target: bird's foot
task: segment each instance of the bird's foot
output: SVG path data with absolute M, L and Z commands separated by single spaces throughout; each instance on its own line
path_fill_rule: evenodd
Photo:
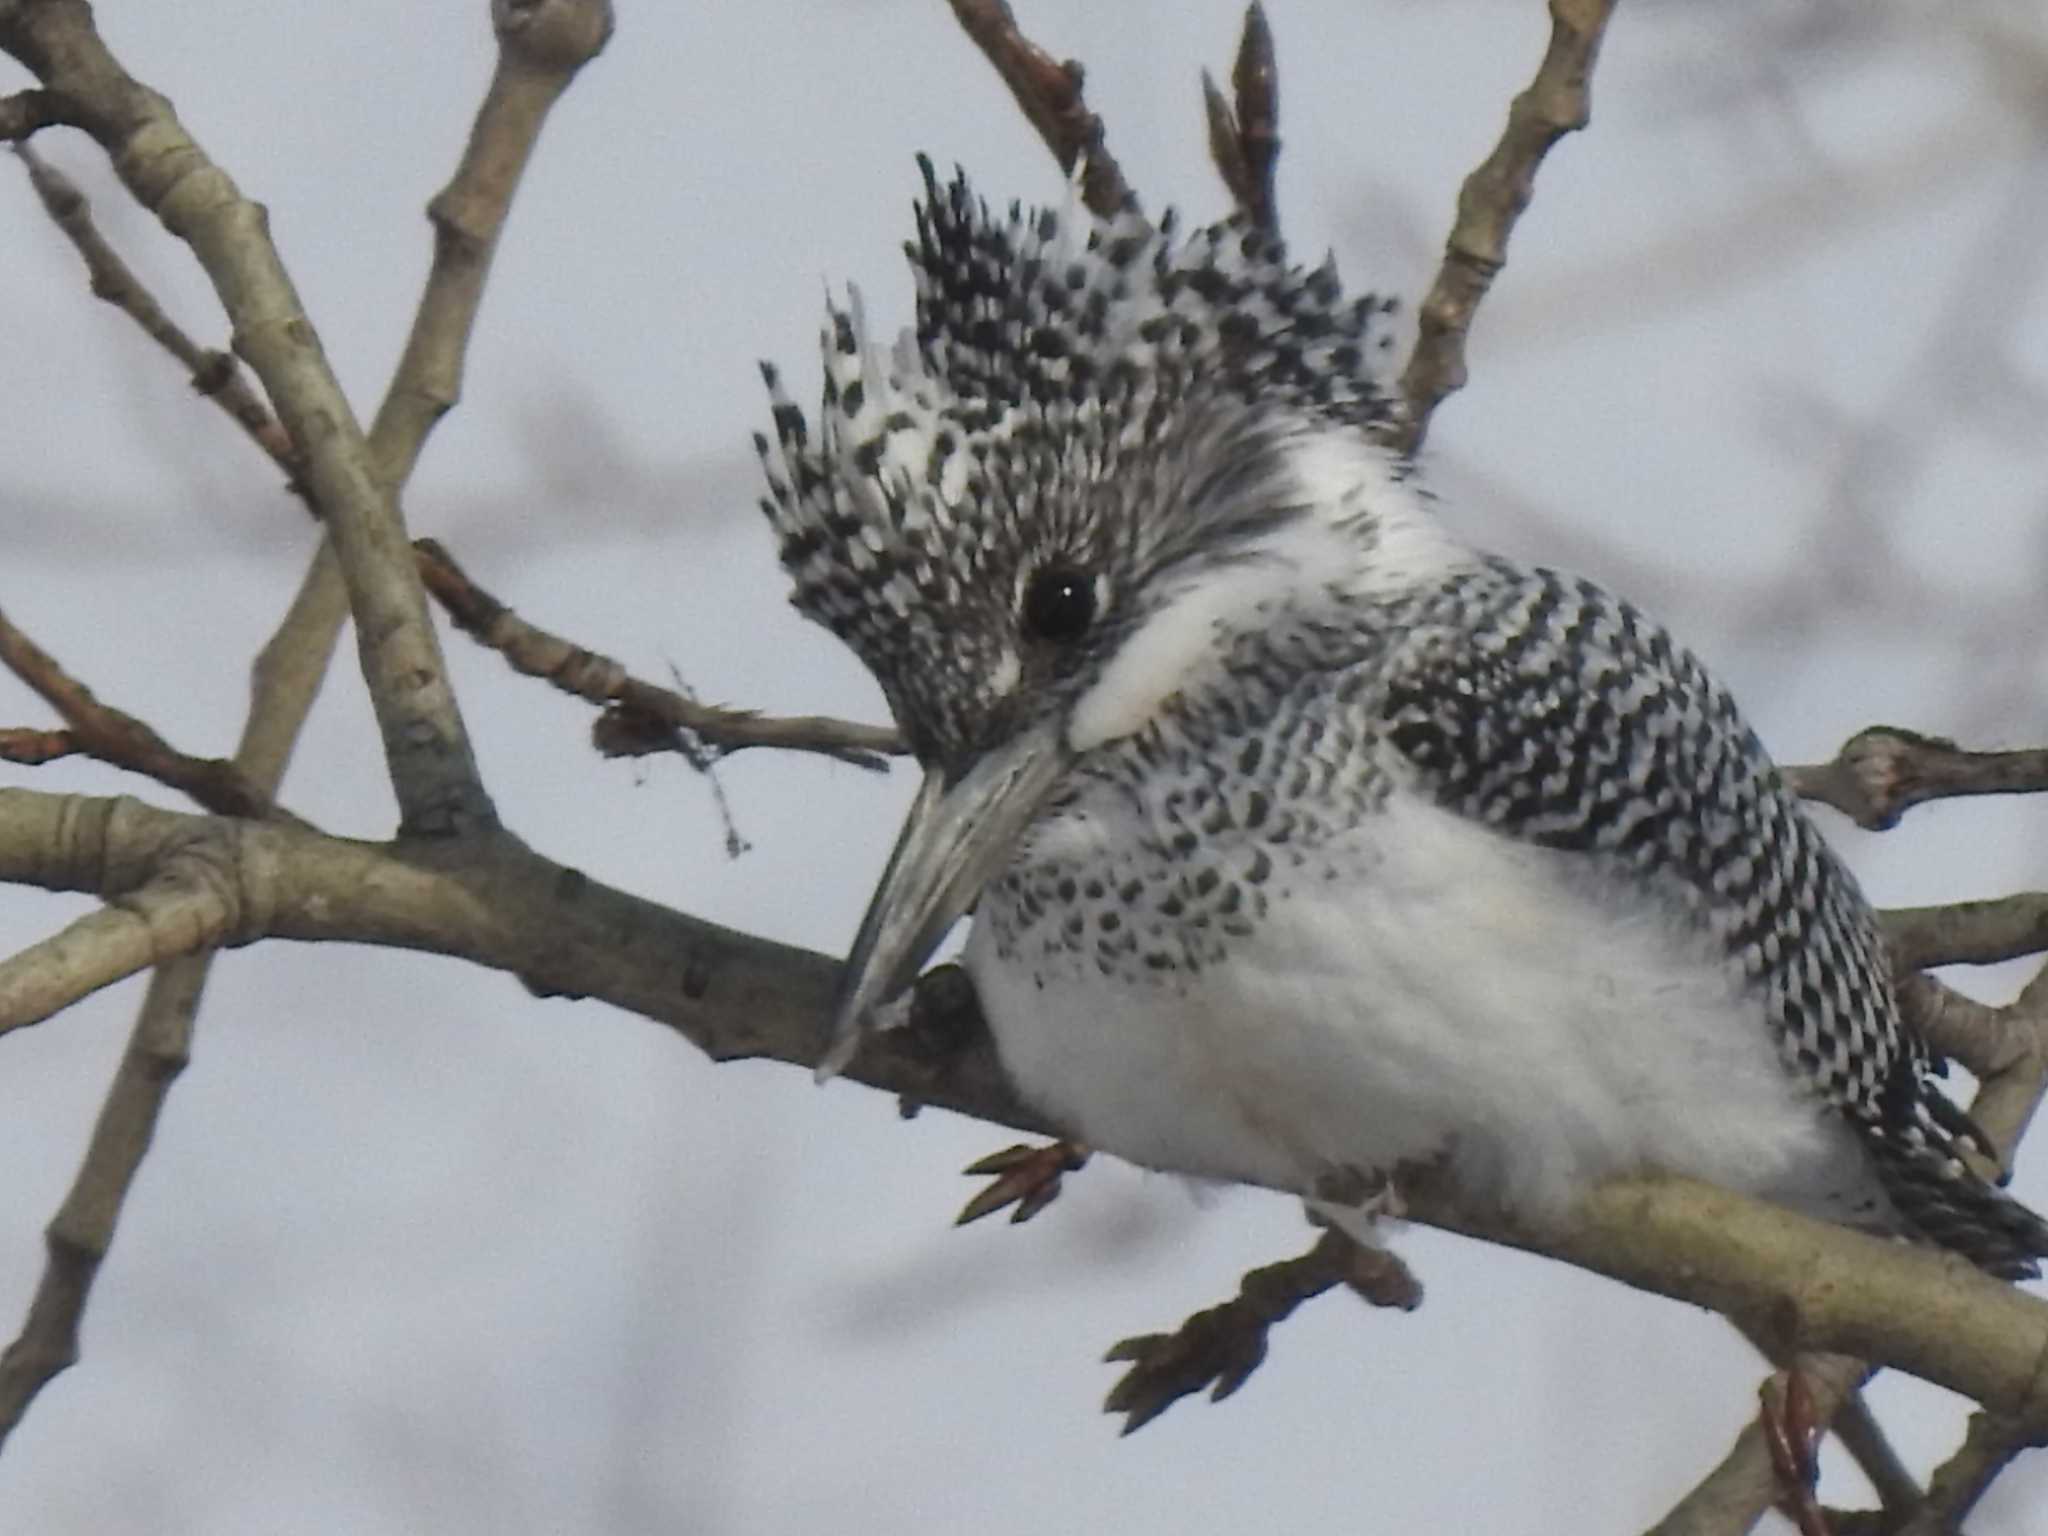
M 1796 1362 L 1783 1372 L 1767 1378 L 1760 1390 L 1759 1424 L 1780 1488 L 1780 1506 L 1803 1536 L 1831 1536 L 1831 1527 L 1815 1493 L 1818 1475 L 1817 1447 L 1825 1426 L 1818 1424 L 1814 1396 Z
M 964 1225 L 1013 1205 L 1012 1224 L 1030 1220 L 1059 1195 L 1064 1175 L 1079 1170 L 1091 1156 L 1088 1148 L 1077 1142 L 1063 1139 L 1041 1146 L 1017 1144 L 983 1158 L 963 1169 L 968 1176 L 991 1177 L 993 1181 L 964 1205 L 954 1224 Z
M 1423 1288 L 1399 1258 L 1384 1249 L 1364 1247 L 1335 1229 L 1327 1231 L 1307 1253 L 1247 1272 L 1235 1298 L 1192 1315 L 1174 1333 L 1140 1335 L 1122 1340 L 1105 1353 L 1105 1362 L 1130 1362 L 1130 1368 L 1106 1396 L 1105 1411 L 1126 1414 L 1123 1435 L 1142 1427 L 1181 1398 L 1207 1388 L 1214 1402 L 1232 1395 L 1265 1360 L 1268 1331 L 1303 1302 L 1342 1283 L 1373 1304 L 1411 1310 L 1420 1304 Z
M 1208 1388 L 1213 1402 L 1232 1395 L 1265 1359 L 1267 1331 L 1276 1319 L 1261 1317 L 1243 1295 L 1189 1316 L 1175 1332 L 1130 1336 L 1113 1345 L 1103 1356 L 1105 1363 L 1130 1362 L 1130 1367 L 1106 1395 L 1104 1411 L 1127 1415 L 1121 1433 L 1128 1435 L 1152 1420 L 1180 1398 Z

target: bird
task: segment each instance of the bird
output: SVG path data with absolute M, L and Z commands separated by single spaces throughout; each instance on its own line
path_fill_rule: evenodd
M 835 633 L 875 677 L 923 775 L 853 946 L 820 1076 L 840 1069 L 958 921 L 972 913 L 964 958 L 1003 1067 L 1022 1098 L 1079 1141 L 1142 1166 L 1307 1195 L 1433 1163 L 1469 1198 L 1540 1226 L 1606 1178 L 1650 1172 L 1686 1175 L 1866 1231 L 1940 1245 L 2001 1278 L 2037 1275 L 2048 1224 L 1970 1165 L 1991 1144 L 1934 1082 L 1944 1064 L 1899 1010 L 1873 911 L 1724 688 L 1665 628 L 1593 582 L 1482 550 L 1455 535 L 1394 433 L 1402 408 L 1381 375 L 1394 304 L 1344 292 L 1331 258 L 1310 269 L 1241 216 L 1184 232 L 1173 215 L 990 205 L 923 156 L 913 238 L 914 325 L 878 341 L 857 288 L 828 303 L 815 422 L 765 362 L 773 433 L 757 433 L 768 521 L 799 612 Z

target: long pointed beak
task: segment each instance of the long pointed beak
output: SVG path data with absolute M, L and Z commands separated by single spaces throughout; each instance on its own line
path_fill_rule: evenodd
M 928 771 L 853 945 L 842 979 L 830 1043 L 815 1072 L 820 1083 L 842 1071 L 860 1045 L 863 1022 L 872 1009 L 904 989 L 957 920 L 969 910 L 984 885 L 1003 869 L 1015 845 L 1058 778 L 1065 759 L 1057 726 L 1047 723 L 987 753 L 958 783 L 948 786 L 941 770 Z

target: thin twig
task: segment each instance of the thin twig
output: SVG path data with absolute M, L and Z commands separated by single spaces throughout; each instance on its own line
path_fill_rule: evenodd
M 194 757 L 176 750 L 142 720 L 103 703 L 0 612 L 0 662 L 58 711 L 67 726 L 68 749 L 148 777 L 186 794 L 207 810 L 228 816 L 262 817 L 282 815 L 271 798 L 231 761 Z M 31 760 L 7 751 L 10 761 Z M 29 747 L 56 745 L 47 739 Z
M 1888 1511 L 1915 1508 L 1923 1496 L 1919 1485 L 1876 1418 L 1863 1392 L 1851 1393 L 1833 1419 L 1833 1432 L 1877 1492 L 1881 1506 Z
M 1399 385 L 1406 409 L 1394 446 L 1411 454 L 1421 446 L 1436 407 L 1466 382 L 1465 342 L 1477 308 L 1505 263 L 1509 236 L 1532 196 L 1536 172 L 1550 149 L 1565 134 L 1585 127 L 1590 119 L 1590 82 L 1601 38 L 1617 0 L 1550 0 L 1552 32 L 1543 60 L 1529 86 L 1510 105 L 1506 128 L 1494 149 L 1461 186 L 1455 219 L 1438 273 L 1418 312 L 1418 338 Z
M 0 141 L 22 141 L 45 127 L 67 123 L 69 119 L 63 112 L 62 105 L 52 93 L 38 89 L 31 89 L 0 97 Z
M 174 321 L 100 233 L 92 217 L 90 202 L 69 178 L 24 143 L 14 147 L 46 212 L 85 262 L 92 294 L 127 314 L 155 342 L 184 366 L 197 393 L 215 401 L 282 470 L 291 489 L 304 499 L 300 462 L 290 439 L 250 385 L 232 354 L 200 346 Z
M 1270 233 L 1279 231 L 1274 181 L 1279 148 L 1277 63 L 1271 30 L 1260 4 L 1253 0 L 1245 15 L 1239 50 L 1232 74 L 1235 107 L 1205 69 L 1201 75 L 1212 159 L 1232 198 L 1257 227 Z
M 1022 35 L 1010 6 L 1002 0 L 949 0 L 959 24 L 996 69 L 1023 112 L 1064 171 L 1072 176 L 1078 160 L 1085 156 L 1081 179 L 1082 202 L 1099 217 L 1109 218 L 1126 206 L 1136 206 L 1136 197 L 1106 144 L 1102 120 L 1088 108 L 1083 95 L 1084 68 L 1077 60 L 1059 61 Z
M 2033 1437 L 2015 1420 L 1981 1410 L 1971 1416 L 1962 1445 L 1932 1475 L 1925 1498 L 1896 1530 L 1896 1536 L 1952 1536 L 1963 1529 L 1962 1522 L 2009 1463 L 2030 1446 Z
M 0 729 L 0 759 L 24 766 L 40 766 L 69 756 L 83 754 L 85 749 L 69 730 L 7 727 Z
M 1866 830 L 1889 830 L 1911 808 L 1929 800 L 1976 795 L 2048 792 L 2048 749 L 1978 752 L 1961 749 L 1952 740 L 1880 724 L 1865 729 L 1848 739 L 1833 761 L 1818 765 L 1797 765 L 1780 769 L 1787 783 L 1798 795 L 1833 806 Z
M 820 753 L 869 769 L 886 769 L 886 755 L 904 751 L 900 736 L 892 730 L 820 717 L 776 718 L 704 704 L 675 691 L 632 678 L 621 664 L 532 625 L 475 583 L 438 541 L 423 538 L 414 544 L 422 580 L 460 629 L 499 654 L 516 670 L 606 709 L 592 730 L 595 742 L 606 755 L 625 756 L 675 750 L 703 767 L 718 755 L 754 746 Z
M 586 63 L 598 57 L 615 25 L 610 0 L 494 0 L 492 15 L 499 46 L 496 68 L 453 178 L 427 205 L 435 237 L 432 262 L 407 342 L 370 432 L 380 472 L 392 484 L 406 480 L 429 432 L 459 400 L 468 347 L 492 260 L 514 196 L 552 106 Z
M 68 1193 L 45 1229 L 46 1262 L 20 1333 L 0 1353 L 0 1444 L 7 1438 L 42 1387 L 79 1359 L 80 1324 L 92 1286 L 110 1248 L 125 1198 L 151 1142 L 169 1090 L 189 1060 L 192 1024 L 209 957 L 202 954 L 170 961 L 155 968 L 133 1032 L 99 1112 L 84 1157 Z

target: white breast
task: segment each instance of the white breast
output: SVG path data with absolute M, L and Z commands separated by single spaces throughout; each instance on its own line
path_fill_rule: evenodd
M 1028 931 L 1002 956 L 990 921 L 977 922 L 966 956 L 1005 1064 L 1024 1095 L 1087 1143 L 1144 1165 L 1304 1192 L 1332 1170 L 1372 1171 L 1448 1153 L 1465 1192 L 1541 1218 L 1557 1214 L 1600 1177 L 1642 1167 L 1681 1172 L 1843 1220 L 1884 1222 L 1886 1208 L 1851 1132 L 1786 1074 L 1766 1028 L 1762 1004 L 1688 928 L 1674 900 L 1624 899 L 1619 883 L 1581 857 L 1517 843 L 1400 792 L 1383 811 L 1284 879 L 1275 875 L 1266 919 L 1202 970 L 1104 972 L 1087 952 L 1035 944 Z M 1059 830 L 1059 850 L 1072 856 L 1116 844 L 1118 829 L 1082 814 Z

